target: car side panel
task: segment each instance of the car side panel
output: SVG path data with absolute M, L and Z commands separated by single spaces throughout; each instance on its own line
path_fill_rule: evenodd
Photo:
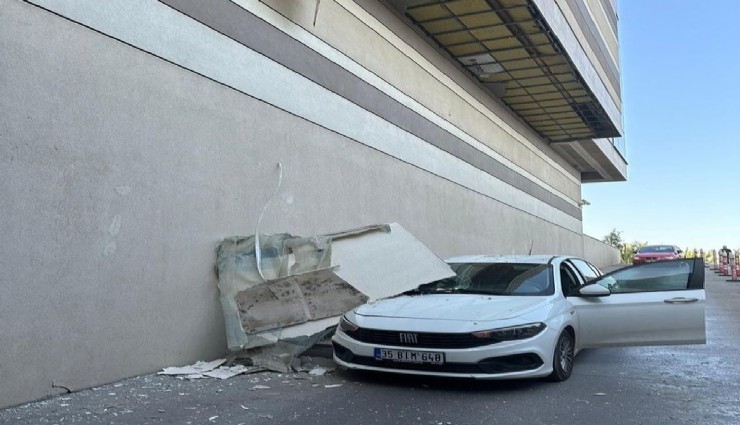
M 571 301 L 575 307 L 579 318 L 583 347 L 643 345 L 701 344 L 706 342 L 705 319 L 704 315 L 705 303 L 704 281 L 705 267 L 702 259 L 681 259 L 636 265 L 620 269 L 592 281 L 611 290 L 611 295 L 596 298 L 582 297 L 572 297 Z
M 570 299 L 576 310 L 579 321 L 580 347 L 585 348 L 616 346 L 666 345 L 687 344 L 702 344 L 706 342 L 706 334 L 704 322 L 705 292 L 702 288 L 684 291 L 613 294 L 607 297 L 589 298 L 574 297 Z M 665 302 L 675 298 L 697 301 L 685 303 L 681 302 L 675 303 Z

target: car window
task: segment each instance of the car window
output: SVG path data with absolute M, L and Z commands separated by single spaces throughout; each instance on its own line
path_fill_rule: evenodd
M 458 293 L 469 293 L 499 295 L 515 295 L 519 296 L 534 295 L 554 295 L 554 286 L 550 264 L 504 263 L 453 263 L 449 265 L 456 273 L 456 277 L 422 285 L 417 290 L 422 293 L 437 293 L 441 292 Z
M 598 276 L 602 276 L 603 274 L 600 269 L 595 266 L 594 265 L 587 262 L 585 263 L 593 270 L 595 275 Z
M 568 296 L 575 293 L 576 289 L 581 285 L 581 283 L 577 276 L 576 272 L 566 263 L 562 263 L 560 267 L 560 276 L 562 291 L 564 296 Z
M 675 253 L 676 249 L 672 246 L 646 246 L 639 249 L 637 253 Z
M 578 259 L 570 259 L 569 261 L 587 281 L 591 280 L 599 276 L 595 270 L 586 262 L 582 260 Z
M 693 263 L 688 261 L 665 261 L 643 264 L 616 271 L 600 279 L 596 283 L 609 289 L 613 294 L 621 293 L 650 292 L 684 290 L 688 289 L 693 269 Z

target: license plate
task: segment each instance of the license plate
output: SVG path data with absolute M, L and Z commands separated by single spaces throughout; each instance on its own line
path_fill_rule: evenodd
M 420 351 L 374 348 L 374 356 L 376 360 L 387 360 L 397 362 L 411 363 L 426 364 L 443 365 L 445 361 L 444 353 L 440 352 L 432 352 Z

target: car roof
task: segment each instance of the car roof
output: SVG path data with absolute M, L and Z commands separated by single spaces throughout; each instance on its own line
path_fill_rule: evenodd
M 547 264 L 552 260 L 560 257 L 564 259 L 569 257 L 564 256 L 546 255 L 469 255 L 453 257 L 445 260 L 448 263 L 518 263 L 541 264 Z

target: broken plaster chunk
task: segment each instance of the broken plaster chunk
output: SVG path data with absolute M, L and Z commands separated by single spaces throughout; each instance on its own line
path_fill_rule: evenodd
M 309 375 L 316 376 L 322 376 L 327 373 L 327 370 L 322 367 L 319 366 L 314 368 L 309 371 Z
M 226 359 L 219 359 L 209 362 L 199 361 L 192 365 L 180 367 L 171 367 L 165 368 L 157 374 L 164 375 L 188 375 L 201 374 L 205 372 L 211 371 L 226 362 Z
M 176 376 L 177 379 L 184 380 L 188 380 L 203 379 L 207 377 L 201 374 L 190 374 L 188 375 L 180 375 Z
M 328 372 L 334 371 L 336 368 L 336 364 L 332 358 L 310 357 L 305 356 L 300 358 L 301 362 L 301 366 L 303 370 L 310 370 L 317 367 L 321 367 Z
M 397 223 L 367 226 L 342 232 L 308 237 L 296 237 L 288 234 L 260 235 L 226 238 L 218 245 L 217 260 L 221 302 L 224 313 L 228 346 L 233 351 L 260 347 L 295 338 L 311 337 L 329 327 L 335 327 L 341 315 L 358 304 L 395 295 L 415 288 L 419 285 L 456 275 L 451 268 Z M 275 252 L 275 256 L 258 256 L 256 252 Z M 278 369 L 283 373 L 289 364 Z
M 340 387 L 343 385 L 341 384 L 330 384 L 328 385 L 324 385 L 324 388 L 335 388 Z
M 182 367 L 174 367 L 166 368 L 157 374 L 164 375 L 173 375 L 180 379 L 186 379 L 190 380 L 208 378 L 228 379 L 241 374 L 258 372 L 264 370 L 263 368 L 254 366 L 247 367 L 241 364 L 236 364 L 232 366 L 220 366 L 226 362 L 226 359 L 221 359 L 211 362 L 198 362 L 194 365 Z
M 300 274 L 283 277 L 238 292 L 235 297 L 243 329 L 249 333 L 266 331 L 340 315 L 349 310 L 366 302 L 369 298 L 337 276 L 332 268 L 326 268 Z
M 249 368 L 245 366 L 241 365 L 236 365 L 231 367 L 227 367 L 223 366 L 213 370 L 203 373 L 205 376 L 214 378 L 223 379 L 222 380 L 231 378 L 238 375 L 249 372 L 252 369 L 260 369 L 258 368 Z
M 252 388 L 252 390 L 271 389 L 270 388 L 269 386 L 261 385 L 255 385 Z

